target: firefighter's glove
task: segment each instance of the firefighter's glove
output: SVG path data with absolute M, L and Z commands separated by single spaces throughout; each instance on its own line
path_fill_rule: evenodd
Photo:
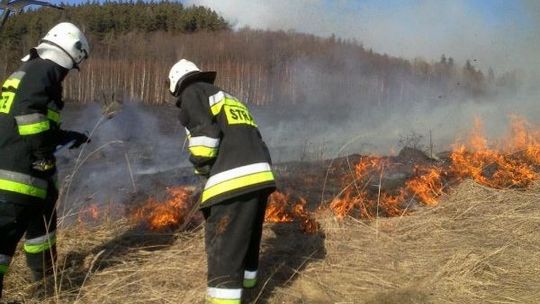
M 73 131 L 65 131 L 65 138 L 64 140 L 65 144 L 70 144 L 69 149 L 74 149 L 79 148 L 82 144 L 87 143 L 91 141 L 87 135 L 79 132 Z
M 42 172 L 47 172 L 51 171 L 55 169 L 55 161 L 51 159 L 41 159 L 34 162 L 33 161 L 32 167 L 34 170 Z
M 199 175 L 200 176 L 208 178 L 210 176 L 211 166 L 209 165 L 205 165 L 207 166 L 195 167 L 195 174 Z

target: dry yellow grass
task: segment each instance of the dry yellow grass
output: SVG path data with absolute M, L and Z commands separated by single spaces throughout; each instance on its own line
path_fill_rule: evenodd
M 409 216 L 366 222 L 349 219 L 340 223 L 327 213 L 318 216 L 325 235 L 304 235 L 293 225 L 280 224 L 267 226 L 263 243 L 262 276 L 258 287 L 246 293 L 247 303 L 442 303 L 540 303 L 540 185 L 526 191 L 505 191 L 488 189 L 469 181 L 460 185 L 435 208 L 423 209 Z M 145 233 L 141 234 L 121 222 L 104 225 L 95 229 L 72 228 L 63 231 L 59 238 L 60 261 L 58 278 L 61 288 L 56 296 L 46 301 L 53 303 L 204 303 L 206 265 L 202 230 L 174 235 Z M 7 278 L 7 299 L 31 304 L 38 301 L 28 298 L 29 290 L 23 256 L 17 256 L 11 272 Z

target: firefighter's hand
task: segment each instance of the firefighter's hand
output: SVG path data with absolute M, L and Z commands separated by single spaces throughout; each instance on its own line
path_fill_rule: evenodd
M 67 148 L 72 149 L 74 149 L 79 148 L 82 144 L 87 143 L 91 141 L 88 136 L 82 133 L 74 131 L 65 131 L 65 137 L 64 142 L 68 143 L 72 142 L 72 144 Z
M 46 172 L 51 171 L 55 169 L 55 161 L 51 159 L 41 159 L 34 162 L 33 161 L 32 167 L 34 170 L 42 172 Z

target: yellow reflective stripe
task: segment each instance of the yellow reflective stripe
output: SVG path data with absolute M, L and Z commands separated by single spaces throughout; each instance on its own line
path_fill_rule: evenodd
M 7 88 L 5 89 L 12 87 L 16 89 L 17 89 L 19 85 L 21 80 L 19 79 L 14 78 L 10 78 L 6 80 L 3 85 L 3 88 Z
M 46 189 L 44 189 L 32 186 L 17 182 L 3 179 L 0 179 L 0 190 L 15 192 L 22 194 L 40 198 L 45 200 L 47 192 Z
M 50 239 L 49 239 L 42 243 L 38 244 L 24 244 L 24 251 L 28 253 L 35 254 L 43 252 L 49 249 L 55 244 L 56 244 L 56 236 L 54 236 Z
M 243 282 L 243 287 L 246 288 L 252 288 L 256 285 L 257 279 L 244 279 Z
M 190 152 L 193 156 L 202 157 L 216 157 L 218 152 L 218 149 L 216 148 L 211 148 L 203 146 L 192 146 L 194 147 L 189 147 Z
M 275 180 L 272 171 L 267 171 L 244 176 L 225 181 L 221 183 L 215 185 L 209 188 L 204 190 L 201 201 L 204 203 L 209 199 L 223 193 L 238 189 L 249 186 L 266 182 Z
M 18 126 L 19 134 L 22 135 L 32 135 L 40 133 L 46 131 L 50 129 L 50 123 L 47 119 L 47 121 L 44 121 L 36 123 L 25 125 L 20 125 Z
M 209 100 L 211 112 L 215 116 L 219 113 L 225 104 L 227 105 L 236 106 L 241 106 L 245 107 L 245 105 L 239 101 L 234 97 L 221 91 L 216 94 L 212 96 L 210 96 Z
M 0 113 L 2 113 L 9 114 L 11 107 L 15 98 L 15 93 L 7 91 L 6 92 L 2 92 L 0 96 Z
M 207 299 L 207 303 L 212 304 L 239 304 L 241 303 L 240 299 L 223 299 L 208 297 Z
M 9 266 L 7 265 L 0 265 L 0 274 L 6 274 L 8 270 Z
M 12 105 L 16 95 L 16 92 L 13 92 L 13 90 L 17 90 L 20 84 L 21 80 L 24 76 L 26 72 L 19 71 L 12 74 L 4 83 L 2 87 L 2 90 L 0 98 L 0 113 L 9 114 Z
M 60 123 L 61 119 L 60 113 L 50 109 L 48 109 L 47 116 L 48 119 L 58 124 Z
M 224 104 L 226 99 L 223 99 L 223 100 L 211 106 L 211 111 L 214 116 L 216 116 L 221 110 Z

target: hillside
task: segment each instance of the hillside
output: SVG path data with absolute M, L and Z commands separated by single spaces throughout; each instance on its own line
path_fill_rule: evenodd
M 337 221 L 329 214 L 319 214 L 317 219 L 323 228 L 319 234 L 312 235 L 301 233 L 294 224 L 266 224 L 263 246 L 263 270 L 261 284 L 245 296 L 249 303 L 497 303 L 537 303 L 540 299 L 539 254 L 540 238 L 537 233 L 540 223 L 540 185 L 535 185 L 530 191 L 498 190 L 489 189 L 469 181 L 462 184 L 442 200 L 439 206 L 420 210 L 409 216 L 383 219 L 368 222 L 349 219 Z M 201 228 L 194 228 L 191 232 L 169 233 L 152 233 L 133 228 L 125 222 L 114 222 L 95 228 L 74 227 L 63 231 L 58 239 L 61 254 L 58 277 L 61 289 L 57 297 L 50 299 L 50 303 L 125 303 L 128 298 L 130 303 L 203 303 L 205 288 L 205 258 Z M 7 283 L 7 295 L 26 284 L 28 275 L 23 266 L 24 258 L 19 256 Z M 26 296 L 28 288 L 7 297 L 30 303 L 38 303 Z
M 73 102 L 86 103 L 100 100 L 114 92 L 118 98 L 159 105 L 170 100 L 164 84 L 168 69 L 180 58 L 185 57 L 197 62 L 202 68 L 219 70 L 218 83 L 248 102 L 256 104 L 291 104 L 306 103 L 312 100 L 330 100 L 342 104 L 355 104 L 379 106 L 425 101 L 436 104 L 452 103 L 457 99 L 468 97 L 486 97 L 517 86 L 516 75 L 511 73 L 497 75 L 480 71 L 469 61 L 465 63 L 454 62 L 450 54 L 444 55 L 436 62 L 429 62 L 420 58 L 411 60 L 375 53 L 360 41 L 347 41 L 334 36 L 324 38 L 295 32 L 278 32 L 243 29 L 233 32 L 227 22 L 213 11 L 203 7 L 184 7 L 181 3 L 107 2 L 101 5 L 93 2 L 76 6 L 69 6 L 63 11 L 44 8 L 17 15 L 9 19 L 2 35 L 0 74 L 4 79 L 19 63 L 19 59 L 57 22 L 70 21 L 80 25 L 90 38 L 92 49 L 91 57 L 83 66 L 81 73 L 72 73 L 65 85 L 65 97 Z

